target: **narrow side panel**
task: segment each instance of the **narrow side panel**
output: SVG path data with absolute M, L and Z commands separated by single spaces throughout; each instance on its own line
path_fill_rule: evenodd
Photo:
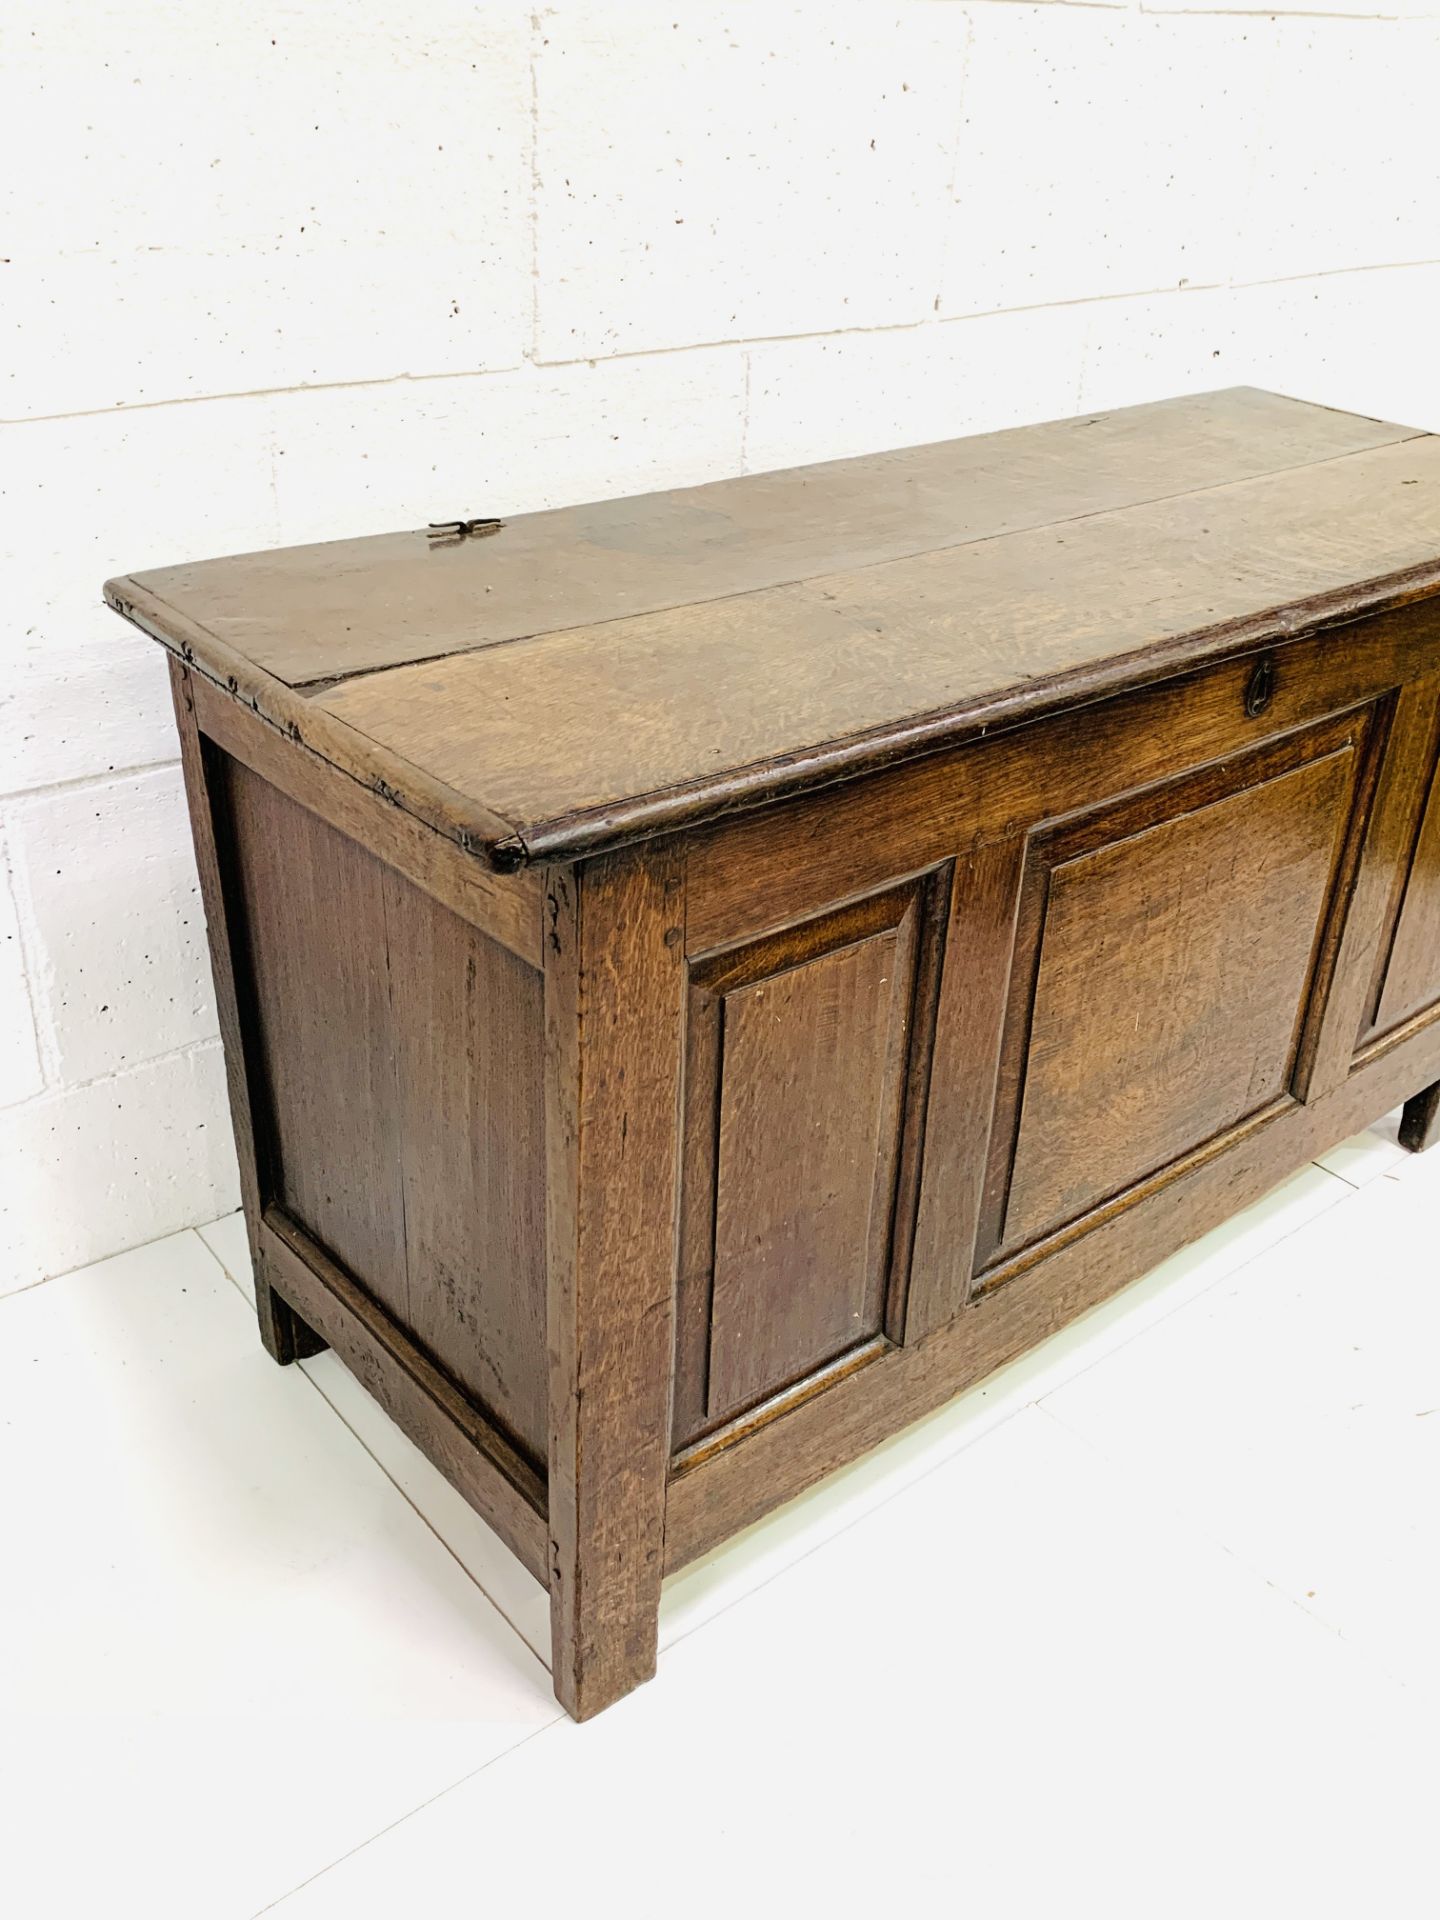
M 720 1098 L 716 1219 L 707 1414 L 719 1419 L 881 1329 L 902 1058 L 892 1060 L 891 1026 L 908 1014 L 909 985 L 898 929 L 893 928 L 770 979 L 736 990 L 723 1001 L 723 1074 Z
M 677 1450 L 786 1389 L 812 1381 L 837 1359 L 897 1331 L 904 1322 L 944 915 L 950 878 L 948 866 L 772 936 L 699 959 L 690 972 L 674 1423 Z
M 384 870 L 378 861 L 232 759 L 224 764 L 234 867 L 244 908 L 236 968 L 247 976 L 252 1030 L 262 1070 L 260 1160 L 265 1199 L 275 1201 L 403 1323 L 409 1318 L 401 1160 L 385 929 Z
M 543 983 L 541 973 L 389 874 L 385 897 L 412 1331 L 481 1405 L 495 1412 L 536 1460 L 545 1459 L 548 1425 L 545 1306 Z
M 1431 763 L 1427 802 L 1421 815 L 1394 938 L 1376 1012 L 1375 1029 L 1381 1035 L 1440 1001 L 1440 747 Z

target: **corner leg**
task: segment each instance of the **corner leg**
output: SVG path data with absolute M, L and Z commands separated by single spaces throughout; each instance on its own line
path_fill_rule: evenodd
M 662 844 L 556 871 L 549 892 L 545 965 L 548 1325 L 550 1380 L 549 1507 L 553 1676 L 556 1696 L 577 1721 L 589 1718 L 650 1677 L 655 1670 L 669 1456 L 683 1001 L 683 867 L 680 854 Z
M 1412 1098 L 1405 1106 L 1399 1134 L 1401 1145 L 1413 1152 L 1420 1152 L 1440 1143 L 1440 1082 L 1436 1082 Z
M 222 855 L 216 820 L 224 815 L 223 783 L 212 779 L 213 766 L 198 726 L 189 669 L 172 657 L 169 668 L 185 784 L 204 906 L 244 1210 L 252 1260 L 258 1320 L 263 1346 L 282 1366 L 322 1351 L 326 1343 L 315 1334 L 273 1288 L 262 1268 L 257 1246 L 261 1190 L 251 1091 L 237 993 Z
M 325 1350 L 328 1343 L 307 1324 L 259 1272 L 257 1263 L 255 1278 L 256 1309 L 261 1341 L 267 1353 L 281 1366 L 311 1357 Z

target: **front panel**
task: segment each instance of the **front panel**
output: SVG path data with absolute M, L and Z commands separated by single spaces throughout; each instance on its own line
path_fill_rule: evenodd
M 1389 881 L 1372 826 L 1384 795 L 1386 847 L 1395 837 L 1390 750 L 1418 707 L 1390 626 L 1239 661 L 808 800 L 697 839 L 690 854 L 687 923 L 690 963 L 674 1413 L 675 1469 L 685 1479 L 744 1456 L 771 1422 L 814 1400 L 845 1402 L 853 1374 L 885 1374 L 1033 1271 L 1067 1272 L 1134 1215 L 1157 1260 L 1173 1249 L 1164 1225 L 1212 1162 L 1242 1159 L 1288 1115 L 1332 1093 L 1362 970 L 1374 966 L 1376 933 L 1349 924 L 1355 900 L 1370 920 Z M 1415 879 L 1404 907 L 1394 904 L 1394 979 L 1405 954 L 1430 951 Z M 1410 864 L 1428 874 L 1435 800 Z
M 1329 903 L 1346 840 L 1369 719 L 1364 713 L 1303 733 L 1129 801 L 1108 805 L 1029 838 L 976 1265 L 982 1284 L 993 1284 L 1017 1255 L 1082 1224 L 1088 1215 L 1294 1097 L 1293 1080 Z
M 690 968 L 674 1429 L 679 1446 L 878 1341 L 898 1324 L 918 1162 L 914 1127 L 922 1108 L 948 870 L 942 870 L 770 938 L 699 959 Z

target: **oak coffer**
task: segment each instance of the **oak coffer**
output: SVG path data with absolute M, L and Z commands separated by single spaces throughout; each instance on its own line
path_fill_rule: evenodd
M 556 1693 L 574 1715 L 591 1715 L 653 1672 L 661 1578 L 974 1381 L 1403 1099 L 1409 1145 L 1440 1133 L 1440 438 L 1255 391 L 1234 391 L 638 498 L 170 567 L 108 583 L 109 604 L 168 648 L 215 972 L 264 1344 L 281 1363 L 329 1344 L 551 1592 Z

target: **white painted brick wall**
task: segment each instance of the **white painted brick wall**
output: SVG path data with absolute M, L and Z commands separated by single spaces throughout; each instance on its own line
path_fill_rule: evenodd
M 51 789 L 21 798 L 9 809 L 8 836 L 15 891 L 38 948 L 30 986 L 50 1037 L 56 1074 L 62 1085 L 88 1082 L 202 1041 L 215 1033 L 214 1007 L 206 976 L 204 926 L 179 768 L 172 764 L 115 779 Z
M 1315 0 L 1258 11 L 1252 0 L 1032 6 L 1001 0 L 682 6 L 296 0 L 255 10 L 142 0 L 9 0 L 0 29 L 0 1291 L 215 1214 L 235 1201 L 234 1168 L 162 660 L 98 604 L 105 575 L 191 557 L 659 487 L 1245 381 L 1440 428 L 1440 139 L 1440 0 Z

